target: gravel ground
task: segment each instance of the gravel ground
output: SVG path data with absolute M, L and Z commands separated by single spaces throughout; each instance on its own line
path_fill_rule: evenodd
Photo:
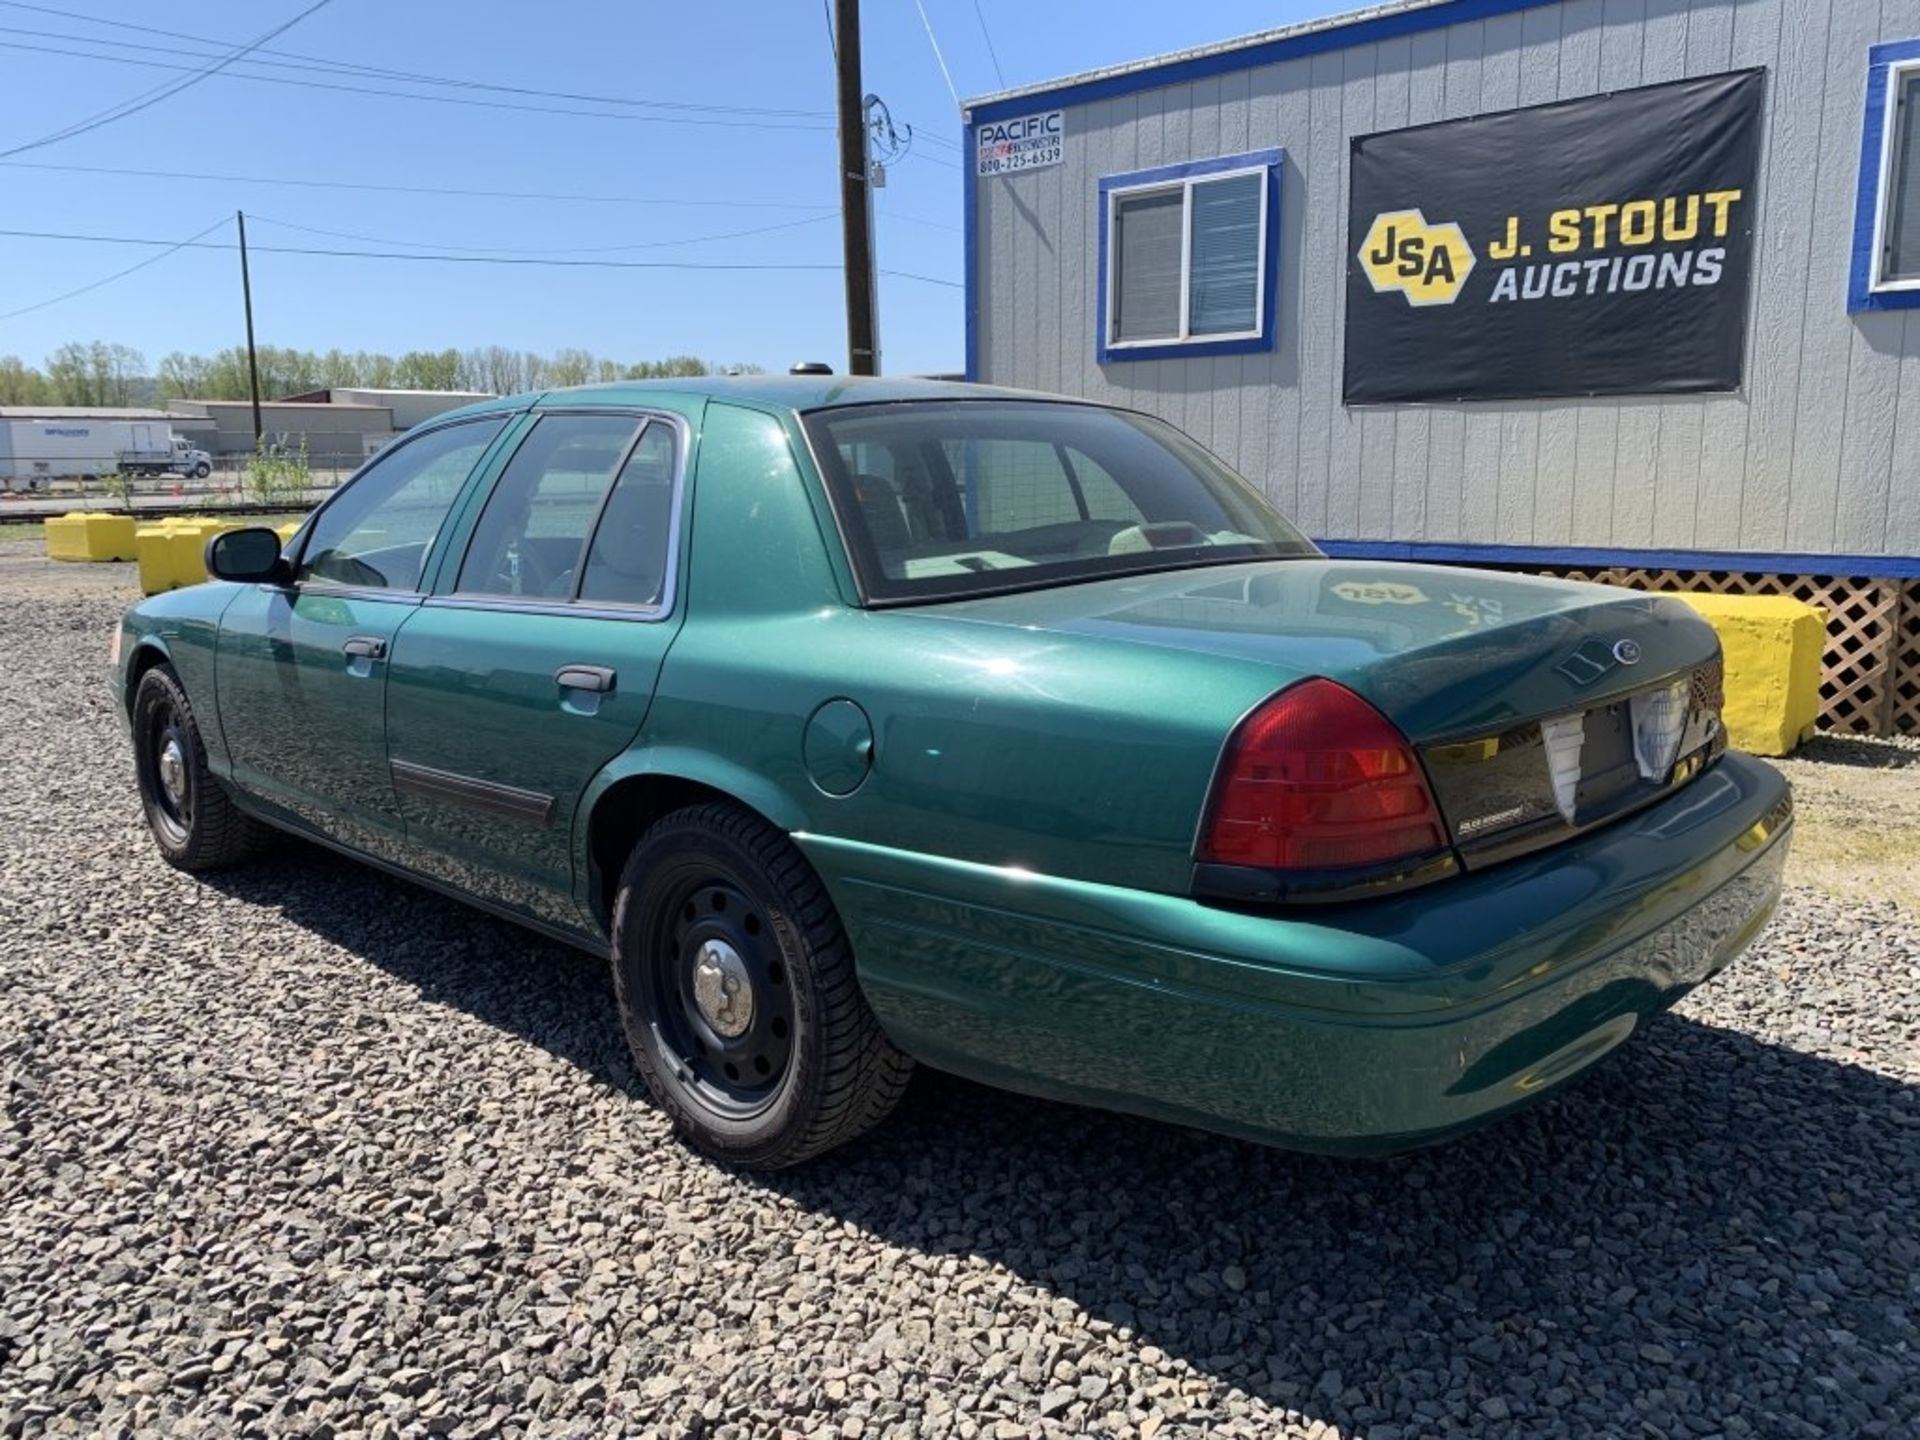
M 923 1073 L 892 1123 L 859 1147 L 773 1181 L 728 1175 L 681 1149 L 633 1086 L 600 964 L 305 846 L 209 884 L 167 871 L 147 844 L 99 667 L 127 578 L 119 566 L 55 573 L 20 542 L 0 542 L 0 972 L 0 1435 L 1020 1435 L 1825 1437 L 1915 1434 L 1920 1405 L 1920 923 L 1899 907 L 1796 889 L 1758 949 L 1582 1084 L 1524 1115 L 1440 1150 L 1374 1165 L 1301 1158 L 1163 1126 L 1016 1098 Z

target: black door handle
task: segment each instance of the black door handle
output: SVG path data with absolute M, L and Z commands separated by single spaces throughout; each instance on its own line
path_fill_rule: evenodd
M 570 664 L 559 669 L 554 676 L 556 684 L 562 688 L 600 693 L 613 692 L 616 682 L 616 672 L 612 667 L 584 664 Z
M 348 638 L 342 645 L 343 653 L 349 656 L 379 659 L 384 657 L 388 645 L 383 638 L 363 635 Z

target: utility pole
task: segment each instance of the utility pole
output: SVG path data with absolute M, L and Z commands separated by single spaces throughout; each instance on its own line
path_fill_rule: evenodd
M 848 341 L 850 375 L 878 374 L 878 351 L 875 317 L 875 282 L 872 248 L 872 206 L 868 168 L 868 130 L 860 51 L 859 0 L 835 0 L 837 101 Z
M 236 211 L 245 315 L 247 352 L 251 394 L 253 427 L 257 452 L 263 436 L 260 390 L 255 342 L 254 327 L 244 213 Z

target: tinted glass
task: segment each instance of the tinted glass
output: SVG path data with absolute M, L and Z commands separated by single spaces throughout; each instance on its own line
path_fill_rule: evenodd
M 1112 241 L 1114 273 L 1112 333 L 1116 341 L 1178 337 L 1180 328 L 1183 192 L 1176 190 L 1121 197 L 1114 204 Z
M 580 590 L 581 600 L 648 606 L 663 602 L 669 561 L 674 499 L 675 437 L 671 425 L 655 421 L 649 425 L 622 468 L 593 537 Z
M 456 583 L 458 593 L 567 600 L 573 596 L 581 555 L 613 476 L 625 458 L 641 422 L 632 416 L 586 415 L 548 415 L 541 418 L 515 452 L 488 499 L 473 534 Z
M 1892 125 L 1889 188 L 1885 226 L 1885 249 L 1881 279 L 1886 280 L 1920 279 L 1920 73 L 1907 73 L 1900 78 L 1897 102 L 1890 121 Z
M 863 589 L 871 600 L 935 599 L 1176 566 L 1316 554 L 1314 547 L 1241 478 L 1177 430 L 1149 417 L 1083 405 L 961 400 L 854 407 L 816 412 L 805 419 Z
M 1229 334 L 1255 330 L 1258 326 L 1258 273 L 1261 243 L 1261 196 L 1266 177 L 1262 172 L 1195 184 L 1192 189 L 1189 331 L 1192 335 Z
M 505 417 L 492 417 L 448 426 L 400 443 L 366 468 L 319 513 L 303 549 L 299 580 L 357 587 L 411 591 L 418 588 L 422 567 L 433 540 L 478 460 L 505 424 Z

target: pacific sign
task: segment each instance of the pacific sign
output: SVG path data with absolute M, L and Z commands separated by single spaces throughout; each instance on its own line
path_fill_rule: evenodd
M 1056 109 L 1002 121 L 985 123 L 977 127 L 977 174 L 981 176 L 1005 175 L 1060 164 L 1063 158 L 1064 111 Z

